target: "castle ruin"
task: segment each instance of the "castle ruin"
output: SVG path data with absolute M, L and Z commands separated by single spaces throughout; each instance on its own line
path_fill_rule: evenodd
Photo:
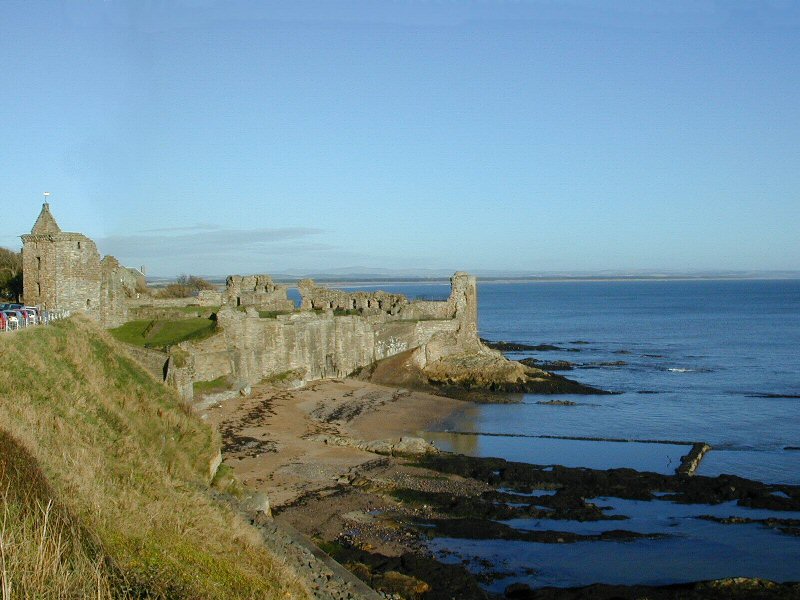
M 50 211 L 49 204 L 45 203 L 30 233 L 22 236 L 23 284 L 23 295 L 25 304 L 39 306 L 46 310 L 83 311 L 99 320 L 107 328 L 127 322 L 127 300 L 135 296 L 137 286 L 144 286 L 144 276 L 138 271 L 121 266 L 115 258 L 110 256 L 101 257 L 94 242 L 83 234 L 62 231 Z
M 216 312 L 216 333 L 207 339 L 179 343 L 166 354 L 148 350 L 157 367 L 151 370 L 160 374 L 188 400 L 192 400 L 194 383 L 224 379 L 237 389 L 276 377 L 290 377 L 301 383 L 317 379 L 343 377 L 388 357 L 406 353 L 419 369 L 444 357 L 483 351 L 477 333 L 477 298 L 475 277 L 457 272 L 451 279 L 451 293 L 446 301 L 409 301 L 405 296 L 383 292 L 347 292 L 318 286 L 308 279 L 298 283 L 302 303 L 299 308 L 287 297 L 288 286 L 274 283 L 269 275 L 229 276 L 224 290 L 203 290 L 197 297 L 161 299 L 136 292 L 146 288 L 141 272 L 123 267 L 112 255 L 101 258 L 94 242 L 82 234 L 62 232 L 45 203 L 30 234 L 23 235 L 23 280 L 25 302 L 51 310 L 83 311 L 106 327 L 120 326 L 141 312 L 189 306 L 213 307 Z

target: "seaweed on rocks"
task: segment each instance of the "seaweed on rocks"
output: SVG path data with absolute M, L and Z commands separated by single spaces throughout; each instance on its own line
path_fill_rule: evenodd
M 441 380 L 428 377 L 428 383 L 433 387 L 437 393 L 453 398 L 483 403 L 520 401 L 521 397 L 513 397 L 525 394 L 548 395 L 570 394 L 579 395 L 613 395 L 617 393 L 589 386 L 553 373 L 546 373 L 544 377 L 534 377 L 512 381 L 497 381 L 486 384 L 482 382 L 463 379 L 459 381 L 451 380 Z
M 554 465 L 546 466 L 508 461 L 498 458 L 485 458 L 443 454 L 420 459 L 420 465 L 439 472 L 469 477 L 497 486 L 520 487 L 537 487 L 560 486 L 582 499 L 609 496 L 627 499 L 672 501 L 677 503 L 718 504 L 735 500 L 740 506 L 781 511 L 800 511 L 800 486 L 768 484 L 732 475 L 706 476 L 667 475 L 624 468 L 601 470 Z
M 566 348 L 550 344 L 543 344 L 533 345 L 521 343 L 501 341 L 492 341 L 481 338 L 481 342 L 486 346 L 492 349 L 498 350 L 502 352 L 545 351 L 555 351 L 580 352 L 580 348 Z
M 788 519 L 772 518 L 758 519 L 734 516 L 730 517 L 720 517 L 708 515 L 702 515 L 695 518 L 725 524 L 759 524 L 779 531 L 788 535 L 800 537 L 800 519 Z
M 718 580 L 676 584 L 661 586 L 595 584 L 576 588 L 562 588 L 548 587 L 533 589 L 529 585 L 517 583 L 507 586 L 503 596 L 510 600 L 638 600 L 643 599 L 660 600 L 793 600 L 800 597 L 800 582 L 779 583 L 760 579 L 738 578 L 730 578 Z
M 548 361 L 541 361 L 535 358 L 525 358 L 518 361 L 524 365 L 550 372 L 557 371 L 566 371 L 573 370 L 575 366 L 573 363 L 564 360 Z
M 424 532 L 430 537 L 442 537 L 468 539 L 495 540 L 507 540 L 555 544 L 595 541 L 630 541 L 643 538 L 656 539 L 668 537 L 664 534 L 646 534 L 618 529 L 610 530 L 595 534 L 579 534 L 571 532 L 554 530 L 540 530 L 534 531 L 517 529 L 495 521 L 481 519 L 462 518 L 458 519 L 430 519 L 422 522 Z
M 558 406 L 576 406 L 579 404 L 575 402 L 567 400 L 550 400 L 548 401 L 538 401 L 535 403 L 539 405 Z
M 495 490 L 485 492 L 478 496 L 468 496 L 443 492 L 431 492 L 400 488 L 392 491 L 392 496 L 403 502 L 425 507 L 437 514 L 458 518 L 505 520 L 524 518 L 582 521 L 617 520 L 626 520 L 627 517 L 620 515 L 608 515 L 599 507 L 567 489 L 557 490 L 555 494 L 539 496 L 534 495 L 526 496 Z
M 473 575 L 462 564 L 447 564 L 430 557 L 414 553 L 405 553 L 400 556 L 388 556 L 358 548 L 348 543 L 335 542 L 324 545 L 324 549 L 337 561 L 345 566 L 361 579 L 376 589 L 397 593 L 395 590 L 388 590 L 384 587 L 389 574 L 398 573 L 407 577 L 412 577 L 427 586 L 422 594 L 426 600 L 449 600 L 456 598 L 463 600 L 487 600 L 492 597 L 481 588 Z M 417 596 L 412 589 L 409 594 L 399 594 L 405 598 Z

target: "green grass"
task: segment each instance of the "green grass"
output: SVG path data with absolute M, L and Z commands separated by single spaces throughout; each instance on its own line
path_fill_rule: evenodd
M 225 390 L 229 388 L 230 386 L 227 376 L 223 375 L 213 380 L 207 381 L 195 381 L 193 384 L 194 394 L 206 394 Z
M 111 334 L 120 341 L 142 347 L 162 349 L 187 340 L 197 340 L 209 337 L 216 332 L 216 320 L 204 318 L 184 318 L 176 320 L 139 320 L 131 321 L 117 328 L 109 330 Z
M 219 448 L 219 436 L 182 404 L 176 393 L 154 379 L 126 354 L 121 345 L 87 318 L 75 317 L 43 327 L 0 338 L 0 351 L 25 365 L 24 369 L 0 369 L 0 507 L 0 549 L 6 567 L 0 570 L 0 588 L 6 597 L 33 598 L 308 598 L 302 584 L 260 542 L 260 535 L 227 507 L 214 500 L 209 491 L 209 462 Z

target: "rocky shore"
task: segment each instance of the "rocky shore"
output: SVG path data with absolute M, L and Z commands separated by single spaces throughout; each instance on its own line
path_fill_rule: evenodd
M 322 381 L 298 390 L 257 386 L 250 397 L 206 407 L 203 415 L 223 433 L 225 463 L 249 489 L 268 493 L 276 524 L 286 524 L 307 536 L 343 566 L 387 598 L 537 598 L 788 598 L 800 595 L 800 586 L 750 580 L 733 580 L 654 588 L 598 585 L 571 589 L 532 589 L 523 583 L 507 585 L 499 596 L 486 591 L 487 582 L 514 577 L 496 565 L 444 561 L 430 550 L 430 542 L 440 537 L 485 540 L 515 540 L 554 544 L 662 538 L 664 532 L 626 529 L 627 516 L 613 513 L 590 499 L 605 496 L 668 503 L 700 503 L 712 505 L 729 502 L 776 511 L 776 517 L 757 523 L 786 535 L 798 535 L 797 523 L 780 517 L 780 511 L 800 511 L 800 487 L 769 485 L 729 475 L 711 478 L 684 474 L 666 475 L 623 469 L 597 470 L 521 463 L 441 453 L 419 437 L 428 427 L 467 405 L 432 388 L 435 394 L 351 379 Z M 544 531 L 525 531 L 499 522 L 519 518 L 545 520 L 551 525 Z M 590 521 L 605 525 L 595 534 L 578 534 L 557 526 L 566 521 Z
M 580 383 L 536 366 L 533 362 L 509 360 L 498 349 L 488 346 L 483 339 L 476 347 L 467 352 L 447 355 L 427 363 L 422 368 L 418 364 L 416 351 L 405 352 L 383 360 L 359 372 L 357 378 L 386 386 L 401 386 L 415 391 L 480 403 L 511 403 L 520 401 L 523 394 L 560 394 L 603 395 L 614 393 Z M 504 348 L 504 343 L 492 346 Z

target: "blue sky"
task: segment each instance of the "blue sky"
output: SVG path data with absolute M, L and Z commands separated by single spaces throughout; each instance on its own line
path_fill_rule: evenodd
M 800 4 L 788 1 L 721 2 L 449 1 L 340 2 L 147 1 L 85 0 L 41 2 L 0 2 L 0 193 L 6 209 L 0 230 L 0 244 L 17 248 L 39 212 L 43 191 L 51 191 L 51 207 L 62 228 L 93 236 L 102 251 L 154 274 L 319 271 L 353 267 L 527 272 L 627 270 L 799 270 L 800 261 Z

